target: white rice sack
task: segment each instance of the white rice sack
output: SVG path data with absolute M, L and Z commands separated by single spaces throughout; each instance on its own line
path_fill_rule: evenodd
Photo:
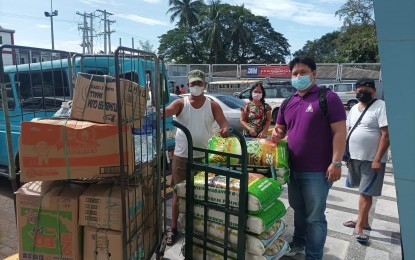
M 247 215 L 247 225 L 246 230 L 251 233 L 259 235 L 272 228 L 272 227 L 280 218 L 284 216 L 286 212 L 285 205 L 280 200 L 276 200 L 274 204 L 264 211 L 257 215 Z M 224 225 L 225 223 L 225 213 L 212 209 L 208 209 L 208 220 L 219 224 Z M 204 207 L 196 202 L 194 205 L 194 216 L 203 220 L 204 216 Z M 233 215 L 229 213 L 229 227 L 236 229 L 238 229 L 238 216 Z M 180 213 L 186 213 L 186 199 L 180 198 L 178 205 Z
M 285 229 L 285 224 L 281 221 L 279 226 L 281 231 L 277 232 L 271 237 L 267 240 L 261 240 L 255 236 L 247 234 L 246 237 L 246 252 L 259 256 L 264 254 L 267 246 L 272 244 L 283 232 Z M 217 224 L 207 220 L 207 235 L 217 240 L 224 241 L 224 236 L 225 230 L 223 225 Z M 228 228 L 228 242 L 236 248 L 237 243 L 237 239 L 238 233 L 236 229 Z M 204 233 L 204 220 L 195 218 L 194 221 L 194 231 L 200 233 Z
M 279 196 L 282 192 L 283 186 L 274 179 L 270 178 L 265 178 L 262 174 L 249 173 L 248 188 L 248 211 L 252 214 L 258 214 L 271 205 Z M 209 173 L 208 178 L 209 189 L 208 196 L 208 201 L 214 203 L 221 204 L 221 205 L 225 204 L 226 177 Z M 194 176 L 195 192 L 195 200 L 204 200 L 205 188 L 204 182 L 205 182 L 205 172 L 200 172 Z M 229 185 L 230 183 L 229 191 L 230 189 L 229 205 L 233 207 L 239 207 L 239 180 L 237 179 L 230 178 Z M 185 198 L 186 194 L 185 181 L 176 185 L 175 189 L 177 196 Z
M 215 245 L 208 243 L 207 244 L 207 249 L 206 253 L 207 259 L 216 259 L 220 260 L 224 259 L 223 254 L 224 250 L 221 248 Z M 194 242 L 193 249 L 193 259 L 202 260 L 203 260 L 203 242 L 200 240 L 194 237 L 193 242 Z M 267 258 L 263 256 L 252 255 L 252 254 L 245 252 L 245 259 L 250 260 L 267 260 Z M 233 252 L 228 250 L 228 259 L 237 259 L 237 254 Z M 212 257 L 214 258 L 209 258 Z
M 286 252 L 290 250 L 289 244 L 285 240 L 278 238 L 273 244 L 268 247 L 263 255 L 259 256 L 251 254 L 247 252 L 245 254 L 245 259 L 250 260 L 276 260 L 281 258 Z M 207 242 L 207 249 L 206 253 L 207 259 L 223 259 L 223 254 L 224 250 L 221 248 Z M 193 259 L 203 260 L 203 241 L 196 239 L 192 240 L 195 244 L 193 246 Z M 237 259 L 237 254 L 231 251 L 228 251 L 228 257 L 232 259 Z

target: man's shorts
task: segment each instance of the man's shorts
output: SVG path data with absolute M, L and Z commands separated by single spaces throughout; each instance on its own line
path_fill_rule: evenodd
M 185 180 L 186 180 L 187 166 L 188 158 L 181 157 L 174 155 L 173 154 L 172 165 L 172 176 L 171 185 L 169 186 L 173 187 L 177 184 Z M 201 162 L 202 158 L 195 158 L 192 160 L 199 162 Z
M 346 187 L 354 188 L 359 187 L 359 193 L 370 196 L 379 196 L 381 195 L 384 177 L 386 164 L 381 162 L 381 167 L 378 173 L 374 173 L 371 167 L 372 163 L 371 161 L 363 161 L 351 159 L 349 163 L 348 168 L 348 176 L 346 182 Z

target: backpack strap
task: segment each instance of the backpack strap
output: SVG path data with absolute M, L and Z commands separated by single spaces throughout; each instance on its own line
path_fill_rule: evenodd
M 319 94 L 318 92 L 319 98 L 319 104 L 321 109 L 323 113 L 323 117 L 326 118 L 328 117 L 328 109 L 327 94 L 328 88 L 324 87 L 326 86 L 323 86 L 319 87 Z
M 285 117 L 284 116 L 284 114 L 286 107 L 293 95 L 293 94 L 291 95 L 284 99 L 284 100 L 281 104 L 280 108 L 281 112 L 280 111 L 281 116 Z
M 328 88 L 324 86 L 322 86 L 320 87 L 319 88 L 318 96 L 319 100 L 319 105 L 323 113 L 323 117 L 326 118 L 328 117 L 328 109 L 327 94 Z M 291 95 L 285 99 L 281 104 L 280 108 L 281 112 L 281 115 L 284 116 L 284 114 L 286 107 L 293 95 Z

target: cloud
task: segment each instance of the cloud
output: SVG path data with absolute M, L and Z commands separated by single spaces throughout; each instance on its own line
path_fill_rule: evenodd
M 334 4 L 345 4 L 346 1 L 344 0 L 319 0 L 317 1 L 321 3 Z
M 153 4 L 161 3 L 161 0 L 144 0 L 142 1 L 147 2 Z
M 42 24 L 36 24 L 36 27 L 42 29 L 49 29 L 52 27 L 50 25 Z
M 335 28 L 341 27 L 342 23 L 339 19 L 335 17 L 334 13 L 324 12 L 324 6 L 317 4 L 296 2 L 292 0 L 263 0 L 261 1 L 253 1 L 245 3 L 245 7 L 251 10 L 254 14 L 268 17 L 269 19 L 275 18 L 280 20 L 312 26 Z M 245 2 L 242 0 L 233 0 L 233 4 L 241 5 Z M 320 0 L 326 2 L 332 2 L 338 0 Z
M 169 25 L 168 23 L 160 20 L 153 19 L 140 16 L 133 14 L 120 14 L 115 16 L 126 19 L 131 21 L 148 25 Z
M 109 6 L 110 5 L 114 7 L 115 6 L 122 6 L 124 5 L 114 0 L 77 0 L 80 2 L 84 4 L 89 5 L 95 7 L 101 8 L 105 6 Z

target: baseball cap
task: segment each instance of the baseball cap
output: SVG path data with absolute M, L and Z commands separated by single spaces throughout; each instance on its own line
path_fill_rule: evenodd
M 358 79 L 355 84 L 355 88 L 357 89 L 359 87 L 370 87 L 374 89 L 376 88 L 375 85 L 375 83 L 373 79 L 367 78 L 360 78 L 362 79 Z
M 193 70 L 188 73 L 188 79 L 189 83 L 191 83 L 195 81 L 200 81 L 205 82 L 205 77 L 206 77 L 204 72 L 200 70 Z

